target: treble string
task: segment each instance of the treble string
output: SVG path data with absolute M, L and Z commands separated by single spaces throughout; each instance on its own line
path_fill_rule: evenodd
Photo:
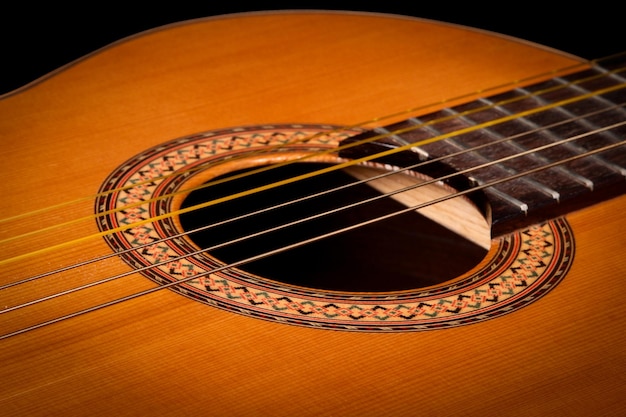
M 140 250 L 153 245 L 214 228 L 294 204 L 302 202 L 345 189 L 407 171 L 416 169 L 462 155 L 480 150 L 484 148 L 518 139 L 531 134 L 550 129 L 607 112 L 624 106 L 626 101 L 615 105 L 586 113 L 575 117 L 532 129 L 510 136 L 502 138 L 435 158 L 423 161 L 403 167 L 398 167 L 391 171 L 384 171 L 376 175 L 312 194 L 261 209 L 200 227 L 188 231 L 175 234 L 153 241 L 118 251 L 112 252 L 77 263 L 49 271 L 16 281 L 0 285 L 0 290 L 20 285 L 52 275 L 78 268 L 94 263 L 131 252 Z M 122 277 L 117 276 L 77 289 L 83 289 L 115 279 Z M 182 256 L 165 261 L 170 262 L 186 257 Z M 143 268 L 127 273 L 142 272 Z M 150 267 L 155 267 L 162 264 L 155 264 Z M 196 253 L 191 253 L 185 256 L 191 256 Z M 5 313 L 11 309 L 5 309 Z M 531 151 L 536 152 L 537 148 Z M 491 161 L 497 164 L 498 161 Z
M 257 215 L 293 204 L 302 202 L 345 189 L 407 171 L 416 169 L 452 158 L 480 150 L 484 148 L 518 139 L 531 134 L 550 129 L 607 112 L 625 106 L 626 102 L 622 102 L 614 105 L 550 124 L 525 131 L 511 136 L 503 137 L 497 140 L 480 144 L 470 148 L 402 167 L 397 167 L 392 171 L 384 171 L 376 175 L 312 194 L 271 206 L 252 212 L 218 222 L 205 225 L 201 227 L 184 232 L 177 233 L 160 239 L 121 250 L 112 252 L 77 263 L 5 284 L 0 286 L 0 290 L 15 286 L 80 267 L 131 252 L 140 250 L 150 246 L 216 227 Z
M 381 158 L 456 136 L 487 128 L 513 120 L 525 117 L 551 109 L 563 106 L 600 95 L 626 88 L 626 84 L 620 84 L 604 88 L 584 94 L 505 116 L 475 125 L 453 131 L 369 155 L 336 164 L 314 171 L 236 193 L 199 204 L 165 213 L 125 225 L 109 229 L 90 235 L 81 237 L 1 260 L 0 266 L 16 261 L 20 261 L 31 257 L 43 255 L 52 251 L 72 246 L 99 237 L 103 237 L 114 234 L 139 226 L 183 214 L 268 190 L 366 162 L 376 159 Z M 397 135 L 414 130 L 414 125 L 406 128 L 398 129 L 393 133 Z M 388 133 L 373 135 L 368 141 L 374 141 L 388 137 Z M 359 141 L 345 145 L 343 149 L 354 146 L 358 146 Z M 321 152 L 336 153 L 338 148 L 332 148 Z
M 236 268 L 255 261 L 259 260 L 324 239 L 380 221 L 436 204 L 480 190 L 551 168 L 583 158 L 616 148 L 624 145 L 624 142 L 618 142 L 553 162 L 511 175 L 507 177 L 481 184 L 471 188 L 453 193 L 422 203 L 415 205 L 365 221 L 313 237 L 250 257 L 200 273 L 174 281 L 121 297 L 89 307 L 23 328 L 0 336 L 0 340 L 5 339 L 95 311 L 170 288 L 229 269 Z M 616 124 L 617 125 L 625 125 L 626 121 Z
M 265 257 L 270 256 L 278 251 L 287 250 L 291 248 L 303 245 L 335 234 L 342 233 L 347 230 L 358 227 L 376 221 L 411 210 L 416 210 L 422 207 L 440 202 L 446 199 L 456 197 L 488 187 L 523 176 L 531 174 L 536 171 L 550 168 L 550 167 L 565 163 L 611 149 L 622 145 L 622 143 L 616 143 L 584 154 L 569 158 L 528 171 L 522 172 L 500 180 L 486 184 L 483 184 L 458 193 L 447 196 L 442 199 L 433 200 L 423 204 L 421 206 L 414 206 L 406 209 L 398 213 L 392 213 L 391 215 L 376 219 L 346 228 L 321 236 L 291 245 L 287 247 L 259 255 L 228 265 L 207 272 L 184 280 L 180 280 L 164 286 L 159 286 L 152 289 L 124 297 L 102 304 L 93 306 L 83 310 L 50 320 L 46 322 L 23 329 L 0 337 L 2 339 L 37 328 L 76 316 L 92 311 L 98 310 L 107 306 L 119 303 L 125 301 L 125 300 L 139 297 L 145 294 L 148 294 L 158 290 L 182 284 L 190 280 L 226 269 L 235 267 Z M 499 141 L 484 144 L 483 146 L 472 148 L 475 149 L 485 146 L 490 146 Z M 613 89 L 606 89 L 594 93 L 601 94 Z M 393 194 L 406 191 L 406 188 L 401 190 L 397 190 L 389 194 Z M 34 300 L 33 302 L 29 302 L 28 305 L 30 305 L 46 300 Z M 557 106 L 562 106 L 567 103 L 565 101 L 554 104 Z M 607 130 L 623 124 L 621 123 L 617 124 L 617 125 L 606 127 Z M 127 276 L 139 270 L 133 270 L 123 275 Z M 536 130 L 548 129 L 552 126 L 544 126 Z M 541 111 L 554 106 L 546 106 L 537 111 Z M 110 256 L 115 256 L 119 254 L 119 252 L 110 253 Z M 510 137 L 508 138 L 504 138 L 500 141 L 510 140 L 514 137 Z M 577 118 L 575 118 L 568 121 L 567 120 L 560 123 L 554 124 L 555 125 L 568 122 Z M 442 181 L 443 178 L 436 178 L 432 181 Z M 395 173 L 394 171 L 389 173 L 385 173 L 382 175 L 391 175 Z M 519 135 L 529 134 L 531 131 L 523 132 Z M 410 146 L 420 146 L 420 143 L 414 143 Z M 461 131 L 456 131 L 454 135 L 462 134 Z M 532 149 L 528 152 L 535 152 L 539 149 Z M 459 172 L 451 175 L 459 175 L 464 172 Z M 108 280 L 120 278 L 118 277 L 111 277 Z M 72 293 L 81 289 L 72 289 Z M 188 253 L 185 257 L 194 256 Z M 156 265 L 152 265 L 145 268 L 152 268 Z M 136 250 L 139 248 L 136 247 L 129 250 Z M 210 248 L 202 251 L 214 250 Z M 368 181 L 371 179 L 362 180 L 362 182 Z M 14 309 L 21 308 L 20 306 L 16 306 Z M 424 161 L 423 163 L 433 162 L 431 161 Z M 500 161 L 491 161 L 494 163 L 498 163 Z M 520 154 L 511 157 L 522 156 Z M 290 227 L 288 225 L 278 227 Z M 390 134 L 397 134 L 397 132 L 393 132 Z M 423 186 L 423 184 L 418 184 L 418 186 Z M 53 295 L 52 297 L 60 296 L 58 295 Z M 578 117 L 587 117 L 587 115 Z M 484 127 L 481 124 L 479 128 Z M 383 136 L 378 136 L 377 139 L 378 139 Z M 562 142 L 558 142 L 556 145 L 560 144 Z M 303 219 L 302 221 L 307 221 L 307 219 Z M 593 134 L 597 132 L 589 132 Z M 466 151 L 470 151 L 473 149 L 469 149 Z M 449 155 L 446 157 L 450 157 L 453 155 Z M 471 169 L 479 169 L 475 167 Z M 150 180 L 154 182 L 154 178 Z M 172 262 L 171 258 L 168 262 Z M 410 167 L 405 168 L 410 170 Z M 149 243 L 154 245 L 154 242 Z M 135 226 L 136 222 L 132 225 Z M 415 165 L 421 165 L 421 163 Z M 93 285 L 97 285 L 95 282 Z M 622 106 L 623 104 L 618 105 Z M 231 242 L 226 243 L 230 244 Z
M 186 193 L 257 174 L 325 154 L 333 154 L 346 149 L 375 141 L 385 137 L 409 132 L 433 124 L 483 111 L 494 107 L 512 103 L 527 98 L 537 96 L 573 85 L 589 81 L 607 75 L 624 71 L 624 68 L 592 76 L 561 85 L 555 86 L 516 97 L 444 117 L 424 123 L 411 126 L 406 128 L 356 141 L 346 144 L 341 144 L 337 147 L 314 152 L 282 162 L 261 167 L 225 178 L 208 182 L 190 189 L 180 190 L 170 194 L 158 196 L 146 201 L 140 201 L 123 206 L 57 224 L 0 240 L 3 243 L 70 226 L 79 222 L 91 220 L 148 203 L 170 198 L 178 194 Z M 291 146 L 298 143 L 309 141 L 314 137 L 344 130 L 355 129 L 357 125 L 350 127 L 344 127 L 335 129 L 328 132 L 321 132 L 305 138 L 263 149 L 241 156 L 241 158 L 248 158 L 257 153 L 265 153 L 287 146 Z M 206 168 L 202 165 L 188 170 L 181 170 L 172 175 L 180 175 Z M 140 224 L 134 223 L 117 229 L 110 229 L 110 233 L 116 233 Z M 428 143 L 416 142 L 399 149 L 399 152 L 411 147 L 420 146 Z M 386 116 L 388 118 L 406 114 L 410 111 L 415 112 L 417 108 Z M 157 177 L 144 180 L 145 184 L 153 182 L 166 177 Z M 117 190 L 124 190 L 138 186 L 141 182 L 125 186 Z M 116 190 L 108 190 L 98 195 L 107 195 L 112 193 Z M 101 237 L 105 235 L 97 234 L 83 238 Z M 517 113 L 510 117 L 521 117 L 525 115 Z M 145 219 L 146 223 L 161 218 Z M 384 119 L 382 117 L 375 119 L 371 119 L 370 122 Z M 506 85 L 519 84 L 519 80 Z M 83 242 L 82 238 L 75 243 Z M 239 198 L 234 194 L 231 198 Z M 499 87 L 493 87 L 488 90 L 492 90 Z M 588 98 L 581 95 L 581 99 Z M 319 172 L 320 176 L 326 172 Z M 0 260 L 0 266 L 4 262 Z M 543 110 L 539 107 L 538 112 Z M 477 128 L 481 128 L 480 124 Z
M 122 273 L 47 296 L 4 309 L 0 313 L 5 313 L 46 301 L 119 279 L 133 274 L 137 272 L 142 272 L 175 262 L 179 260 L 209 252 L 247 240 L 288 228 L 309 221 L 373 202 L 378 200 L 450 179 L 457 176 L 469 174 L 477 170 L 503 163 L 510 160 L 579 140 L 586 137 L 626 125 L 626 120 L 588 132 L 570 137 L 562 140 L 533 148 L 449 174 L 414 184 L 375 196 L 300 219 L 228 241 L 159 262 Z M 365 179 L 282 203 L 277 205 L 215 223 L 182 234 L 190 234 L 210 228 L 219 226 L 264 212 L 300 202 L 326 194 L 344 189 L 351 186 L 396 174 L 402 170 L 384 173 Z M 431 160 L 413 165 L 402 169 L 413 169 Z M 452 158 L 455 154 L 451 154 L 438 159 Z M 623 145 L 623 143 L 616 143 L 614 147 Z M 456 154 L 461 154 L 469 151 L 461 151 Z M 140 247 L 135 247 L 130 250 L 138 250 Z M 500 141 L 511 140 L 513 138 L 507 138 Z M 521 136 L 529 134 L 529 132 L 524 132 Z M 467 191 L 476 191 L 475 187 Z M 433 201 L 429 201 L 430 205 L 435 204 Z M 154 241 L 147 245 L 155 245 Z M 454 194 L 455 198 L 461 194 Z M 494 145 L 489 143 L 484 146 Z
M 493 126 L 499 124 L 572 103 L 625 88 L 626 84 L 619 84 L 542 106 L 509 115 L 430 138 L 400 146 L 377 153 L 330 166 L 322 169 L 272 183 L 192 206 L 138 221 L 127 225 L 120 226 L 93 234 L 4 259 L 0 261 L 0 266 L 12 262 L 26 259 L 30 257 L 42 255 L 51 251 L 64 248 L 81 243 L 97 237 L 102 237 L 120 232 L 132 228 L 211 206 L 274 188 L 345 168 L 375 159 L 380 158 L 452 137 Z M 395 130 L 393 134 L 401 134 L 414 130 L 414 126 Z M 387 132 L 383 134 L 375 135 L 367 140 L 371 142 L 381 139 L 389 135 Z M 329 149 L 320 152 L 335 153 L 342 147 Z M 359 141 L 345 145 L 343 149 L 354 146 L 359 146 Z

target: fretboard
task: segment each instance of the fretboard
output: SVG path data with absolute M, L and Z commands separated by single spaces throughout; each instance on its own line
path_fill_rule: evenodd
M 383 138 L 341 152 L 342 157 L 355 158 L 393 148 L 415 144 L 411 149 L 383 158 L 379 161 L 397 166 L 408 166 L 423 162 L 415 169 L 433 178 L 441 178 L 458 190 L 477 189 L 471 195 L 474 200 L 485 207 L 492 222 L 492 234 L 496 236 L 588 206 L 622 194 L 626 192 L 626 147 L 621 145 L 626 141 L 626 76 L 624 56 L 572 75 L 551 80 L 410 119 L 350 138 L 350 143 L 379 135 Z

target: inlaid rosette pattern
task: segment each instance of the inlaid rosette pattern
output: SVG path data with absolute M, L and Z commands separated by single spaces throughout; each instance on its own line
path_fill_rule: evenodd
M 385 332 L 434 330 L 470 324 L 494 318 L 517 310 L 537 300 L 554 288 L 565 276 L 573 260 L 574 249 L 572 232 L 565 220 L 560 219 L 537 225 L 493 241 L 488 261 L 459 279 L 438 286 L 398 292 L 357 293 L 329 291 L 288 285 L 245 272 L 245 267 L 229 268 L 194 245 L 177 225 L 173 204 L 174 198 L 186 182 L 208 166 L 251 154 L 263 152 L 318 152 L 332 149 L 345 137 L 354 133 L 339 132 L 331 126 L 309 125 L 283 125 L 279 126 L 254 126 L 209 132 L 173 140 L 139 154 L 120 166 L 102 185 L 96 204 L 98 226 L 105 234 L 106 241 L 128 264 L 159 285 L 177 283 L 169 288 L 196 301 L 239 314 L 282 323 L 318 328 L 351 331 Z

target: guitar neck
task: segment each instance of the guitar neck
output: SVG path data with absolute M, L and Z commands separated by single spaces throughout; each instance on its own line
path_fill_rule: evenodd
M 416 170 L 433 178 L 442 178 L 450 185 L 471 197 L 491 219 L 493 236 L 503 235 L 517 229 L 571 212 L 622 194 L 626 191 L 626 155 L 620 147 L 623 143 L 626 115 L 626 79 L 623 74 L 625 57 L 621 56 L 587 70 L 524 87 L 519 87 L 507 92 L 406 120 L 350 138 L 350 142 L 376 140 L 342 151 L 342 156 L 353 158 L 391 148 L 401 149 L 414 144 L 410 151 L 402 151 L 384 158 L 385 163 L 403 167 L 414 166 Z

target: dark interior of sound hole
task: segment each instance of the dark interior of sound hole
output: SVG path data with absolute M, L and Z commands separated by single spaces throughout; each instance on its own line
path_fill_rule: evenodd
M 455 278 L 475 266 L 485 255 L 485 249 L 412 211 L 310 243 L 263 259 L 247 263 L 238 268 L 253 274 L 283 283 L 317 289 L 351 292 L 384 292 L 414 289 L 435 285 Z M 233 263 L 393 212 L 404 209 L 404 205 L 388 197 L 344 210 L 274 232 L 268 233 L 209 251 L 212 256 L 225 263 Z M 209 248 L 222 243 L 350 204 L 380 194 L 364 183 L 340 191 L 278 208 L 200 232 L 191 233 L 190 238 L 200 247 Z M 355 181 L 351 176 L 340 171 L 329 173 L 207 207 L 180 216 L 183 229 L 189 231 L 227 219 L 266 208 Z M 184 208 L 317 170 L 327 165 L 314 163 L 295 163 L 277 169 L 193 191 L 183 202 Z M 241 170 L 228 175 L 241 174 Z

